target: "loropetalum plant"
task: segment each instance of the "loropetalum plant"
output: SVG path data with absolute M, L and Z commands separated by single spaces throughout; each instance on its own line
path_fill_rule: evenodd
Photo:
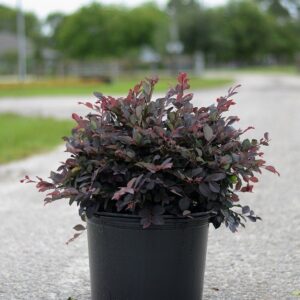
M 131 214 L 140 216 L 142 226 L 146 228 L 153 224 L 161 226 L 164 222 L 164 214 L 192 218 L 194 213 L 211 212 L 211 221 L 216 228 L 224 222 L 233 232 L 248 219 L 252 221 L 259 219 L 249 207 L 240 205 L 238 192 L 252 192 L 254 184 L 259 181 L 254 173 L 261 173 L 262 168 L 279 175 L 275 168 L 266 164 L 262 157 L 261 146 L 267 146 L 269 142 L 268 132 L 260 139 L 241 139 L 242 134 L 254 127 L 249 127 L 244 130 L 234 128 L 233 124 L 240 119 L 236 116 L 223 116 L 235 102 L 230 98 L 236 94 L 236 88 L 229 89 L 227 96 L 218 98 L 215 104 L 207 107 L 195 107 L 191 102 L 193 94 L 185 94 L 185 90 L 189 89 L 188 79 L 186 73 L 179 73 L 177 86 L 169 90 L 165 96 L 152 101 L 152 94 L 158 79 L 154 78 L 144 80 L 131 89 L 125 98 L 115 98 L 95 93 L 98 100 L 94 103 L 82 103 L 92 111 L 84 118 L 75 114 L 71 115 L 77 124 L 70 137 L 65 137 L 66 150 L 71 155 L 55 172 L 51 172 L 49 182 L 39 178 L 36 182 L 27 177 L 22 181 L 35 182 L 39 192 L 49 191 L 44 202 L 49 203 L 62 198 L 68 198 L 70 205 L 75 202 L 79 207 L 79 213 L 83 220 L 103 212 Z M 75 226 L 75 230 L 82 230 L 84 226 Z

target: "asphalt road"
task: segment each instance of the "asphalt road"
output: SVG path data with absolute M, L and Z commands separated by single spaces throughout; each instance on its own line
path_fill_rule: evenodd
M 272 139 L 271 147 L 265 151 L 265 158 L 281 172 L 281 178 L 266 171 L 253 194 L 243 195 L 243 203 L 249 204 L 263 219 L 262 223 L 248 223 L 247 228 L 233 234 L 225 228 L 214 230 L 211 226 L 209 235 L 206 270 L 204 300 L 251 300 L 297 299 L 300 292 L 300 162 L 299 158 L 300 150 L 300 77 L 272 75 L 241 75 L 237 81 L 243 85 L 236 99 L 237 104 L 231 114 L 241 116 L 241 126 L 255 125 L 257 137 L 269 130 Z M 25 174 L 47 177 L 49 170 L 55 169 L 65 156 L 61 147 L 54 152 L 33 157 L 25 160 L 0 167 L 0 300 L 49 300 L 53 299 L 66 300 L 69 296 L 79 300 L 89 300 L 89 274 L 86 235 L 68 246 L 63 243 L 72 235 L 72 226 L 80 222 L 75 207 L 70 208 L 63 199 L 44 208 L 41 195 L 36 192 L 31 185 L 22 185 L 17 181 Z M 9 111 L 27 114 L 49 115 L 61 118 L 69 117 L 73 111 L 84 112 L 84 108 L 77 108 L 76 102 L 86 100 L 81 98 L 64 98 L 51 99 L 33 99 L 17 100 L 13 102 L 9 99 L 0 101 L 0 112 Z M 196 92 L 194 102 L 200 105 L 211 103 L 216 97 L 225 93 L 225 88 Z

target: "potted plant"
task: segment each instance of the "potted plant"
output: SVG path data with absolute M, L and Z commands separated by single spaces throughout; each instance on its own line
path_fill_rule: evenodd
M 79 214 L 87 225 L 91 278 L 92 300 L 116 299 L 121 300 L 200 300 L 202 296 L 206 249 L 209 222 L 217 228 L 223 223 L 233 232 L 248 219 L 255 222 L 259 218 L 248 206 L 240 206 L 238 192 L 252 192 L 253 186 L 258 180 L 254 173 L 261 173 L 262 168 L 277 174 L 275 167 L 266 165 L 260 147 L 268 145 L 269 139 L 267 132 L 260 140 L 241 139 L 242 135 L 252 127 L 242 130 L 233 128 L 233 124 L 240 119 L 236 116 L 223 116 L 235 102 L 230 98 L 236 94 L 236 88 L 230 89 L 227 96 L 218 98 L 215 104 L 208 107 L 195 107 L 191 102 L 193 95 L 184 93 L 189 87 L 187 75 L 180 72 L 177 86 L 169 90 L 164 97 L 152 101 L 152 95 L 157 79 L 147 79 L 138 84 L 123 98 L 106 97 L 99 93 L 94 93 L 98 99 L 95 104 L 83 103 L 92 111 L 85 118 L 72 114 L 77 124 L 70 137 L 66 137 L 66 150 L 71 155 L 55 172 L 51 172 L 49 182 L 37 177 L 36 186 L 40 192 L 49 191 L 44 202 L 49 203 L 62 198 L 68 198 L 70 204 L 75 203 L 79 206 Z M 73 228 L 78 231 L 73 238 L 78 237 L 86 227 L 78 225 Z M 34 182 L 27 175 L 23 181 Z

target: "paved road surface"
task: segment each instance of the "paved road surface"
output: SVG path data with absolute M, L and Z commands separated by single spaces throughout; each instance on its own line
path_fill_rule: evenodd
M 233 110 L 233 114 L 239 114 L 242 118 L 241 126 L 254 125 L 257 129 L 257 133 L 262 134 L 266 129 L 270 132 L 272 139 L 272 148 L 265 151 L 267 160 L 278 168 L 281 174 L 279 178 L 270 173 L 266 173 L 253 194 L 243 196 L 244 201 L 250 204 L 264 220 L 256 224 L 249 223 L 246 229 L 234 234 L 223 228 L 216 231 L 211 227 L 208 247 L 204 299 L 209 300 L 266 300 L 297 299 L 293 295 L 300 291 L 300 162 L 299 158 L 300 150 L 300 77 L 282 76 L 243 75 L 238 80 L 244 85 L 236 99 L 238 103 Z M 65 156 L 61 148 L 54 152 L 30 158 L 26 160 L 0 167 L 0 300 L 7 300 L 49 300 L 54 299 L 65 300 L 71 296 L 79 300 L 89 300 L 89 279 L 86 235 L 67 247 L 64 243 L 72 233 L 71 227 L 79 222 L 75 207 L 70 208 L 63 200 L 44 208 L 41 195 L 35 192 L 32 187 L 19 184 L 17 180 L 25 174 L 47 176 L 50 169 L 54 169 Z M 76 106 L 76 101 L 85 99 L 78 98 L 74 100 L 65 98 L 54 100 L 50 99 L 20 100 L 15 102 L 0 100 L 0 111 L 14 111 L 20 113 L 50 115 L 58 117 L 69 117 Z M 218 96 L 224 94 L 225 89 L 215 89 L 196 93 L 195 103 L 209 103 Z

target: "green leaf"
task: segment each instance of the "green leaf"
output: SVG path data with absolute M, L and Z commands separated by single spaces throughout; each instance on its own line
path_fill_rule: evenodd
M 176 113 L 174 112 L 170 112 L 169 115 L 169 120 L 173 123 L 174 122 L 176 117 Z
M 72 168 L 71 172 L 73 175 L 78 173 L 81 169 L 81 167 L 79 166 Z
M 171 131 L 172 129 L 173 131 L 174 127 L 170 121 L 166 121 L 166 124 Z
M 242 148 L 243 150 L 247 150 L 252 146 L 249 139 L 245 139 L 242 143 Z
M 91 120 L 91 129 L 95 130 L 96 128 L 97 130 L 97 124 L 95 120 Z
M 228 170 L 229 169 L 231 165 L 229 164 L 225 164 L 224 166 L 223 164 L 223 169 Z
M 236 184 L 238 180 L 238 179 L 236 175 L 233 175 L 229 176 L 229 179 L 232 184 Z
M 300 297 L 300 290 L 296 290 L 292 292 L 292 294 L 293 296 Z

